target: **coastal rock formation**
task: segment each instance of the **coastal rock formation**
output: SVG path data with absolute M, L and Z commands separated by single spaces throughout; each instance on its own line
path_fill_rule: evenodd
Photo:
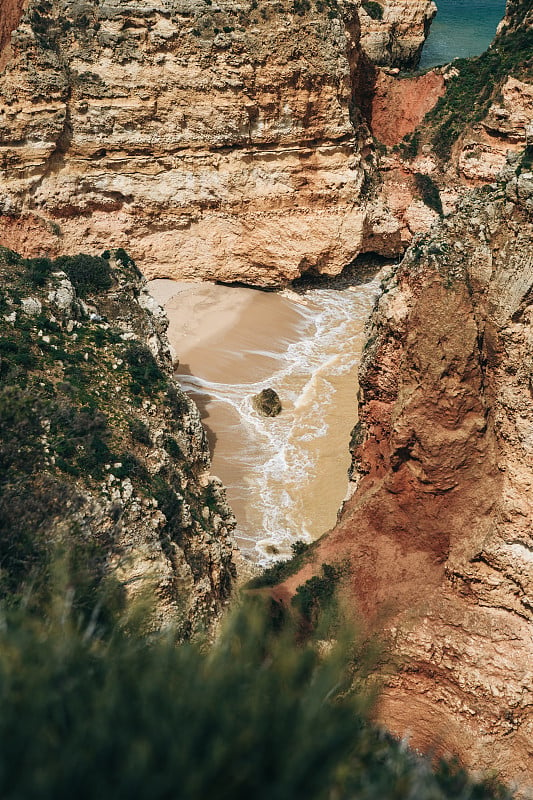
M 154 626 L 173 624 L 181 637 L 216 621 L 229 596 L 235 572 L 232 531 L 236 524 L 219 481 L 209 474 L 210 462 L 207 442 L 197 408 L 174 381 L 166 328 L 169 320 L 145 289 L 145 281 L 124 251 L 101 258 L 82 256 L 24 261 L 11 251 L 0 248 L 0 506 L 1 552 L 0 595 L 15 594 L 46 574 L 58 552 L 66 552 L 78 594 L 97 597 L 111 584 L 115 594 L 132 598 L 152 591 L 155 598 Z
M 458 158 L 458 171 L 472 185 L 494 181 L 499 178 L 510 160 L 521 153 L 527 143 L 533 141 L 533 85 L 509 76 L 503 85 L 497 102 L 492 103 L 487 114 L 481 122 L 468 131 L 462 140 Z
M 273 417 L 278 415 L 282 412 L 282 407 L 280 399 L 277 393 L 272 388 L 267 388 L 252 397 L 252 406 L 260 415 L 267 417 Z
M 371 130 L 378 140 L 389 147 L 399 144 L 404 137 L 415 130 L 445 91 L 445 81 L 441 72 L 433 71 L 411 78 L 401 78 L 393 76 L 382 70 L 378 70 L 372 93 L 370 123 Z
M 431 23 L 437 11 L 437 7 L 432 0 L 385 0 L 379 2 L 363 2 L 360 9 L 361 31 L 361 45 L 371 61 L 377 65 L 409 69 L 417 66 Z
M 390 256 L 403 250 L 398 223 L 376 192 L 376 172 L 371 138 L 354 102 L 362 79 L 357 5 L 347 2 L 311 5 L 305 0 L 252 2 L 245 7 L 229 0 L 213 3 L 198 0 L 158 2 L 32 0 L 11 38 L 10 57 L 0 79 L 0 238 L 13 247 L 12 234 L 24 255 L 78 251 L 82 247 L 98 253 L 109 245 L 129 247 L 149 277 L 204 278 L 268 286 L 284 284 L 307 270 L 335 275 L 361 252 L 372 250 Z
M 344 505 L 338 526 L 321 540 L 316 553 L 317 564 L 341 562 L 351 566 L 344 591 L 368 620 L 385 613 L 400 668 L 388 681 L 382 701 L 381 718 L 398 735 L 409 735 L 414 746 L 443 753 L 457 753 L 469 767 L 493 770 L 523 786 L 533 785 L 533 699 L 531 666 L 533 658 L 533 542 L 530 523 L 533 510 L 533 431 L 531 326 L 533 310 L 533 177 L 525 155 L 520 165 L 508 170 L 504 188 L 475 192 L 464 201 L 458 212 L 411 246 L 401 265 L 388 276 L 372 320 L 360 372 L 360 419 L 352 435 L 352 496 Z M 292 590 L 310 575 L 308 571 L 289 580 L 285 588 Z

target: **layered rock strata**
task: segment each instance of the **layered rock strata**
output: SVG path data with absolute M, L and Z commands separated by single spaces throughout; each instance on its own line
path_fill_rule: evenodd
M 153 625 L 173 625 L 180 636 L 188 636 L 198 627 L 211 626 L 226 605 L 235 573 L 232 532 L 235 522 L 219 480 L 211 476 L 208 445 L 197 408 L 175 383 L 166 331 L 169 320 L 147 292 L 144 280 L 124 251 L 110 260 L 76 257 L 53 263 L 45 259 L 27 262 L 0 247 L 0 507 L 1 551 L 0 596 L 27 590 L 28 582 L 41 583 L 58 551 L 67 552 L 69 563 L 78 566 L 72 580 L 78 593 L 100 596 L 107 585 L 129 600 L 148 593 L 155 598 Z
M 428 34 L 431 23 L 437 11 L 437 7 L 432 0 L 383 0 L 383 2 L 363 2 L 360 9 L 361 31 L 361 44 L 366 54 L 375 65 L 407 69 L 416 67 L 420 59 L 422 49 Z
M 308 270 L 336 274 L 362 251 L 373 250 L 389 256 L 402 250 L 398 223 L 376 194 L 372 141 L 354 102 L 361 76 L 357 7 L 350 3 L 310 6 L 310 2 L 252 2 L 246 8 L 228 0 L 215 4 L 199 0 L 130 3 L 125 0 L 80 3 L 73 0 L 49 0 L 31 4 L 11 37 L 11 57 L 0 79 L 1 230 L 6 242 L 16 226 L 17 240 L 25 253 L 76 251 L 82 245 L 94 252 L 111 245 L 128 245 L 149 276 L 213 279 L 279 286 Z

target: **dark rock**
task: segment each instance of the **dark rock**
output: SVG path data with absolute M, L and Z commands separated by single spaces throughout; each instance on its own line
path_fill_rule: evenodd
M 277 393 L 272 388 L 267 388 L 252 397 L 252 404 L 255 410 L 260 414 L 267 417 L 273 417 L 278 415 L 282 409 L 281 401 Z

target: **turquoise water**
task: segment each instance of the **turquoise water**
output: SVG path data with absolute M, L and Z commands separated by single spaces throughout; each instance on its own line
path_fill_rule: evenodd
M 467 57 L 479 55 L 486 50 L 494 37 L 498 25 L 505 13 L 505 0 L 435 0 L 439 11 L 433 21 L 430 32 L 422 53 L 420 68 L 424 69 L 449 62 L 458 57 Z

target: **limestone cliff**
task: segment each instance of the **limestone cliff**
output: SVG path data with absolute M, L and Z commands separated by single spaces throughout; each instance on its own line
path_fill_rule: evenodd
M 417 131 L 415 152 L 430 151 L 438 157 L 445 184 L 460 182 L 469 186 L 492 182 L 501 178 L 508 162 L 516 158 L 531 139 L 533 131 L 533 10 L 530 3 L 508 1 L 505 18 L 500 25 L 495 39 L 487 51 L 477 58 L 456 60 L 443 71 L 446 90 Z
M 0 249 L 0 505 L 1 553 L 0 594 L 8 597 L 46 581 L 49 567 L 59 552 L 66 553 L 77 594 L 98 597 L 107 585 L 122 597 L 153 589 L 156 596 L 156 625 L 173 623 L 184 637 L 198 625 L 211 624 L 226 603 L 234 576 L 232 531 L 235 523 L 219 481 L 209 475 L 209 451 L 197 409 L 174 382 L 164 314 L 146 291 L 144 280 L 124 250 L 100 259 L 83 256 L 24 261 L 11 250 Z
M 353 433 L 353 494 L 345 504 L 337 527 L 318 543 L 317 562 L 350 564 L 345 590 L 357 608 L 370 619 L 385 612 L 399 666 L 384 692 L 381 713 L 386 724 L 399 735 L 409 735 L 414 746 L 457 754 L 471 767 L 495 771 L 524 785 L 533 785 L 533 702 L 531 666 L 533 657 L 533 542 L 530 523 L 533 510 L 533 430 L 531 317 L 533 313 L 533 176 L 526 156 L 516 173 L 511 170 L 504 188 L 477 192 L 465 201 L 458 213 L 412 245 L 400 266 L 383 283 L 383 293 L 372 316 L 360 374 L 360 420 Z M 292 591 L 310 572 L 292 578 L 287 585 Z
M 360 11 L 361 29 L 361 44 L 366 54 L 376 65 L 400 68 L 415 68 L 418 64 L 424 43 L 427 37 L 431 23 L 438 9 L 433 0 L 385 0 L 378 2 L 362 2 Z
M 253 0 L 246 7 L 227 0 L 167 0 L 158 2 L 33 0 L 11 36 L 10 56 L 0 80 L 0 236 L 27 255 L 78 251 L 82 245 L 97 253 L 109 245 L 129 247 L 148 275 L 244 281 L 250 284 L 279 285 L 309 270 L 336 274 L 362 251 L 373 250 L 389 256 L 402 250 L 398 223 L 375 193 L 376 177 L 372 141 L 355 103 L 361 77 L 357 6 L 353 3 Z

